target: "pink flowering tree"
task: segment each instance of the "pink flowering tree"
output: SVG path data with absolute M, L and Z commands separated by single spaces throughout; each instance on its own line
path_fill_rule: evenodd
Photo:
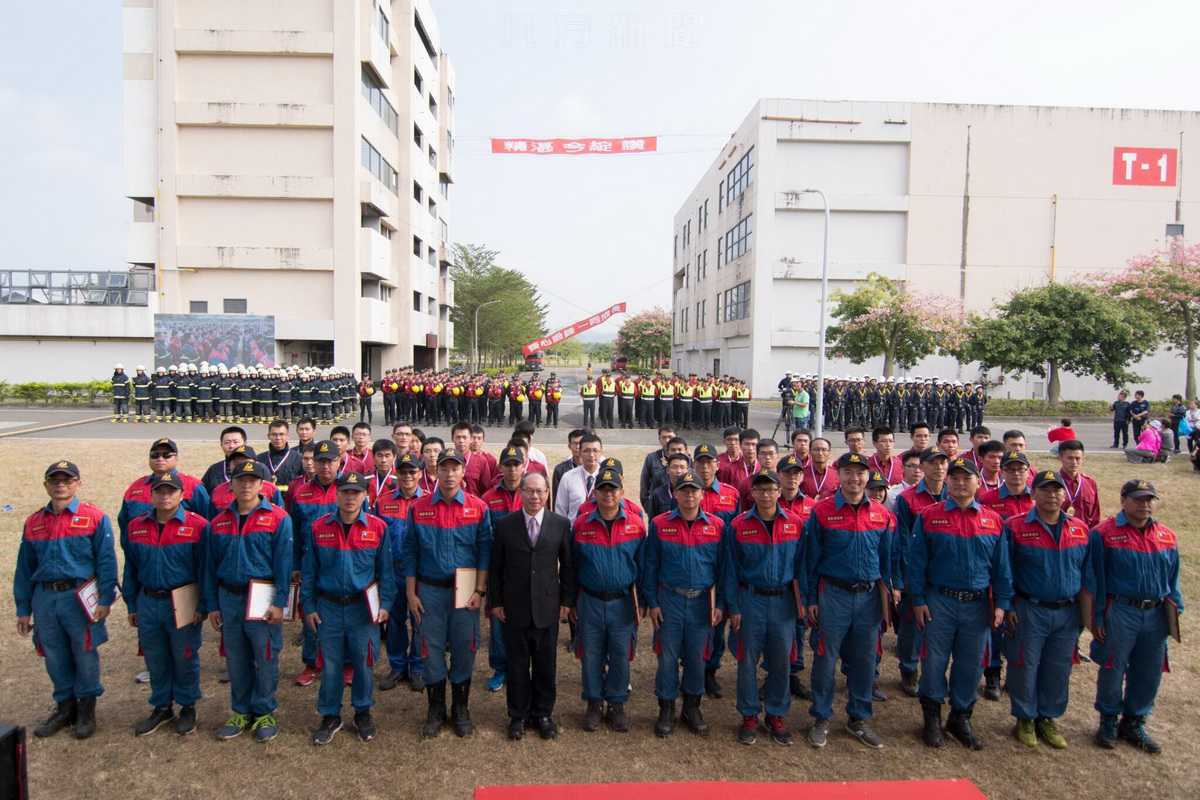
M 836 304 L 831 315 L 838 322 L 827 329 L 827 338 L 834 356 L 846 358 L 857 364 L 877 356 L 884 357 L 883 375 L 892 376 L 897 368 L 910 369 L 922 359 L 936 352 L 949 353 L 957 349 L 961 340 L 962 321 L 961 306 L 957 300 L 942 296 L 913 292 L 903 283 L 872 273 L 852 292 L 837 291 L 832 297 Z
M 618 331 L 615 348 L 617 352 L 627 358 L 631 365 L 639 364 L 655 368 L 659 359 L 670 355 L 672 328 L 672 318 L 670 313 L 660 307 L 656 307 L 628 317 Z
M 1186 356 L 1185 398 L 1189 400 L 1196 398 L 1196 377 L 1195 372 L 1197 344 L 1200 339 L 1200 244 L 1187 244 L 1177 237 L 1172 240 L 1167 248 L 1135 256 L 1121 272 L 1096 277 L 1095 282 L 1113 296 L 1127 301 L 1147 314 L 1153 322 L 1155 332 L 1168 346 Z

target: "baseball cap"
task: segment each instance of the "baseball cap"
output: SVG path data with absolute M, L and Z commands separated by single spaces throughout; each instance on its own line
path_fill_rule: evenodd
M 780 485 L 780 480 L 778 475 L 775 471 L 767 469 L 763 469 L 753 475 L 751 482 L 751 486 L 763 483 L 772 483 L 776 485 Z
M 230 452 L 226 457 L 226 464 L 238 458 L 245 458 L 253 460 L 257 457 L 254 449 L 247 445 L 242 445 Z
M 340 449 L 336 443 L 330 440 L 319 441 L 314 450 L 313 457 L 315 461 L 328 461 L 340 459 L 341 454 Z
M 1003 456 L 1001 462 L 1001 469 L 1015 463 L 1023 464 L 1028 467 L 1030 464 L 1028 457 L 1023 452 L 1015 451 L 1007 451 Z
M 1123 498 L 1129 497 L 1133 498 L 1150 497 L 1157 498 L 1158 494 L 1153 484 L 1144 480 L 1129 480 L 1121 488 L 1120 496 Z
M 594 486 L 596 488 L 607 486 L 618 488 L 623 488 L 622 474 L 619 470 L 605 469 L 600 472 Z
M 164 449 L 168 450 L 173 453 L 178 454 L 178 447 L 176 443 L 169 438 L 164 437 L 156 440 L 150 445 L 149 452 L 152 453 L 157 450 Z
M 266 467 L 260 463 L 254 460 L 244 461 L 231 475 L 232 478 L 251 476 L 264 480 L 268 479 Z
M 871 472 L 867 483 L 866 488 L 871 489 L 876 488 L 888 489 L 888 484 L 882 473 L 876 470 Z
M 703 458 L 717 459 L 717 455 L 712 446 L 706 443 L 702 443 L 694 449 L 693 458 L 693 462 Z
M 928 448 L 920 453 L 920 463 L 927 463 L 939 458 L 949 460 L 949 456 L 942 451 L 935 448 Z
M 151 491 L 163 486 L 169 486 L 182 491 L 183 485 L 181 478 L 176 474 L 169 473 L 157 476 L 151 481 Z
M 345 472 L 337 481 L 337 490 L 348 489 L 362 491 L 367 491 L 367 479 L 362 473 L 350 471 L 352 472 Z
M 1036 489 L 1044 485 L 1053 484 L 1065 488 L 1065 483 L 1063 478 L 1056 472 L 1048 470 L 1036 474 L 1033 480 L 1032 487 Z
M 949 463 L 948 473 L 952 473 L 956 471 L 961 471 L 973 475 L 978 476 L 978 469 L 976 465 L 973 461 L 961 457 L 957 457 Z
M 80 478 L 80 473 L 79 469 L 74 463 L 64 460 L 52 463 L 46 469 L 44 475 L 47 479 L 56 474 L 65 474 L 74 478 Z
M 781 473 L 788 471 L 801 470 L 803 468 L 798 458 L 794 454 L 790 454 L 779 460 L 777 471 Z
M 683 488 L 690 487 L 702 490 L 704 488 L 698 476 L 693 471 L 689 470 L 677 479 L 672 487 L 674 491 Z
M 437 465 L 440 466 L 441 464 L 453 461 L 454 462 L 465 466 L 466 462 L 465 458 L 455 450 L 448 450 L 439 454 L 437 461 Z
M 622 462 L 614 457 L 607 457 L 601 461 L 599 466 L 601 470 L 612 470 L 622 474 L 623 476 L 623 466 Z
M 867 460 L 857 453 L 843 453 L 837 460 L 835 465 L 838 470 L 850 467 L 860 467 L 863 469 L 870 469 Z
M 503 451 L 499 460 L 500 465 L 513 464 L 523 464 L 525 461 L 525 457 L 521 449 L 514 447 L 509 447 Z
M 396 460 L 395 467 L 398 470 L 409 469 L 414 471 L 418 471 L 422 469 L 423 465 L 412 453 L 406 452 Z

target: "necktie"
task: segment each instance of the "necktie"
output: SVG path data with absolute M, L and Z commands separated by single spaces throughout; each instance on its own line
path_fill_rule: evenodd
M 586 478 L 586 496 L 590 497 L 593 487 L 594 477 L 589 474 Z
M 539 524 L 536 517 L 528 517 L 528 533 L 531 546 L 536 546 L 539 535 Z

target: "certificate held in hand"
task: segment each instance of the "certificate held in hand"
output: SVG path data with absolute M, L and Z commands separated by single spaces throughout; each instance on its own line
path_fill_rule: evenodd
M 455 572 L 454 584 L 455 598 L 454 608 L 458 609 L 467 607 L 468 602 L 476 591 L 478 571 L 474 568 L 458 568 Z
M 195 615 L 197 610 L 199 597 L 198 585 L 194 582 L 175 588 L 171 593 L 176 628 L 181 629 L 195 622 Z
M 93 623 L 97 621 L 96 609 L 99 605 L 98 585 L 97 580 L 93 577 L 76 589 L 76 596 L 85 615 L 89 621 Z
M 378 623 L 381 608 L 381 604 L 378 581 L 372 581 L 363 591 L 364 597 L 370 617 L 373 622 Z
M 246 611 L 244 616 L 246 621 L 266 621 L 269 608 L 273 605 L 275 590 L 274 582 L 263 580 L 251 580 L 248 585 Z

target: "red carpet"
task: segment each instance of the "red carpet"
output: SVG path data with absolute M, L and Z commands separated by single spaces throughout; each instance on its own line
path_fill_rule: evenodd
M 712 782 L 636 783 L 553 785 L 523 785 L 480 787 L 475 790 L 475 800 L 607 800 L 618 797 L 622 800 L 777 800 L 868 800 L 882 798 L 890 800 L 986 800 L 985 796 L 970 780 L 955 780 L 858 782 L 844 783 L 768 783 Z

